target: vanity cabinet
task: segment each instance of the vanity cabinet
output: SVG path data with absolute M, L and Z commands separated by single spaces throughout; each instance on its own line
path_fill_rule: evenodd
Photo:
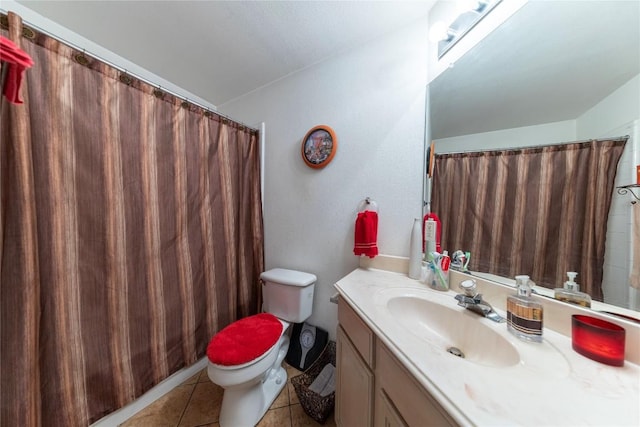
M 337 356 L 336 410 L 335 417 L 337 425 L 345 427 L 368 426 L 384 427 L 429 426 L 453 426 L 457 425 L 447 413 L 402 365 L 387 347 L 380 341 L 352 308 L 340 297 L 338 306 Z

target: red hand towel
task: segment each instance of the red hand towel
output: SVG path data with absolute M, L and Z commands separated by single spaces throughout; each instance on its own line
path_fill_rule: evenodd
M 3 93 L 8 100 L 16 105 L 24 103 L 20 96 L 19 92 L 22 80 L 24 70 L 32 66 L 33 62 L 29 55 L 21 49 L 10 40 L 0 36 L 0 60 L 8 64 L 8 70 L 5 83 L 3 81 Z
M 372 258 L 378 255 L 377 238 L 378 215 L 376 211 L 365 211 L 358 213 L 355 225 L 355 234 L 354 255 L 365 255 Z

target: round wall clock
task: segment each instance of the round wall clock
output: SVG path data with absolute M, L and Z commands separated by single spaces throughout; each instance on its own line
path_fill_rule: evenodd
M 337 150 L 337 139 L 334 132 L 329 126 L 324 125 L 320 125 L 314 127 L 307 132 L 302 142 L 301 152 L 303 160 L 309 167 L 318 169 L 324 167 L 331 162 Z

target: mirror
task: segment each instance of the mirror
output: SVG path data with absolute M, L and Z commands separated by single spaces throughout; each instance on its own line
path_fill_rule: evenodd
M 619 166 L 615 186 L 636 183 L 635 167 L 640 161 L 640 1 L 555 1 L 535 2 L 529 1 L 498 27 L 430 83 L 428 88 L 429 140 L 435 141 L 435 153 L 470 151 L 540 145 L 630 135 Z M 631 267 L 631 195 L 620 195 L 614 192 L 608 223 L 607 241 L 603 285 L 605 303 L 634 310 L 640 309 L 640 300 L 636 291 L 627 285 Z

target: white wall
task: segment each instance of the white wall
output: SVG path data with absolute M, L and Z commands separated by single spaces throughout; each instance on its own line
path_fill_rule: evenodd
M 266 268 L 285 267 L 313 273 L 318 276 L 313 314 L 309 322 L 329 331 L 334 340 L 337 321 L 336 306 L 328 301 L 334 291 L 332 284 L 358 266 L 358 259 L 353 254 L 354 223 L 359 202 L 369 195 L 379 206 L 378 246 L 381 253 L 408 257 L 410 233 L 414 217 L 420 217 L 422 185 L 427 47 L 427 25 L 424 19 L 400 31 L 290 76 L 219 107 L 220 111 L 247 123 L 264 121 L 266 125 L 264 213 Z M 301 160 L 300 145 L 307 130 L 319 123 L 333 127 L 338 139 L 337 155 L 325 169 L 312 170 Z
M 640 141 L 638 136 L 640 117 L 640 76 L 639 74 L 585 113 L 576 120 L 577 135 L 578 139 L 628 135 L 631 137 L 627 143 L 618 167 L 615 186 L 629 185 L 636 182 L 635 165 L 640 164 Z M 630 194 L 621 195 L 614 191 L 608 222 L 604 269 L 603 288 L 605 302 L 633 309 L 640 310 L 640 300 L 636 291 L 628 286 L 632 259 L 632 206 L 631 201 L 635 200 Z
M 601 101 L 581 116 L 577 118 L 577 137 L 581 139 L 597 137 L 612 136 L 607 133 L 614 129 L 639 118 L 640 118 L 640 75 L 637 75 Z M 635 178 L 635 169 L 629 172 L 631 177 Z
M 495 131 L 440 139 L 436 141 L 435 148 L 437 153 L 457 152 L 520 147 L 544 144 L 549 144 L 567 142 L 575 140 L 576 130 L 576 125 L 574 120 L 564 121 Z

